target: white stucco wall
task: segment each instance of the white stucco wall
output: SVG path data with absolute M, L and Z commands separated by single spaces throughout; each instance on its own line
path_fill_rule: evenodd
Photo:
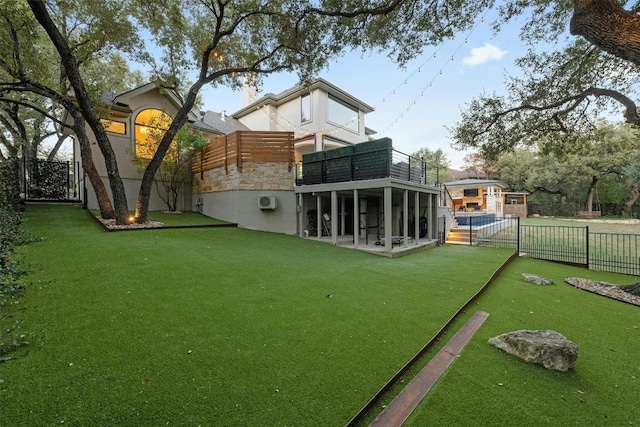
M 130 211 L 135 211 L 136 203 L 140 187 L 141 179 L 128 179 L 124 178 L 123 182 L 127 199 L 127 205 Z M 181 196 L 179 197 L 177 209 L 180 211 L 191 211 L 193 203 L 192 198 L 191 183 L 185 183 L 181 192 Z M 154 184 L 151 194 L 149 208 L 150 211 L 162 211 L 167 210 L 167 206 L 159 197 Z M 99 208 L 95 191 L 87 178 L 86 182 L 87 188 L 87 209 L 97 209 Z M 104 180 L 107 191 L 112 199 L 112 193 L 109 184 L 109 180 L 105 178 Z
M 282 233 L 296 235 L 296 199 L 293 191 L 236 190 L 227 191 L 203 193 L 196 196 L 202 199 L 202 213 L 211 217 L 235 223 L 240 227 L 250 229 Z M 277 208 L 273 210 L 267 210 L 259 209 L 258 200 L 261 195 L 275 195 L 277 200 Z
M 159 109 L 172 115 L 177 111 L 176 107 L 155 89 L 132 96 L 129 100 L 129 106 L 133 112 L 127 117 L 113 117 L 115 121 L 124 122 L 126 126 L 126 134 L 124 135 L 108 132 L 108 136 L 117 160 L 119 174 L 123 181 L 127 199 L 128 208 L 133 211 L 135 206 L 140 187 L 142 175 L 133 161 L 135 138 L 135 130 L 134 125 L 137 114 L 141 111 L 147 109 Z M 91 129 L 87 125 L 87 132 L 91 145 L 93 160 L 99 175 L 101 176 L 110 195 L 111 193 L 104 158 Z M 185 184 L 183 195 L 178 203 L 178 210 L 189 210 L 192 204 L 190 184 Z M 159 198 L 154 184 L 150 197 L 149 210 L 167 210 L 166 204 Z M 97 209 L 98 205 L 94 189 L 87 178 L 86 182 L 87 192 L 87 208 L 92 209 Z M 74 150 L 79 155 L 80 151 L 76 139 Z

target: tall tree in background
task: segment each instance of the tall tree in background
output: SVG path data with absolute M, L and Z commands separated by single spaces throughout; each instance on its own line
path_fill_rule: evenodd
M 624 169 L 624 176 L 630 189 L 627 197 L 625 198 L 622 212 L 624 216 L 631 217 L 633 206 L 640 196 L 640 151 L 636 151 L 630 159 L 629 165 Z
M 463 159 L 463 163 L 462 167 L 464 171 L 470 172 L 474 173 L 476 178 L 489 179 L 495 179 L 498 172 L 494 162 L 486 157 L 480 152 L 473 152 L 466 155 Z
M 453 177 L 449 171 L 451 163 L 442 149 L 431 150 L 427 147 L 424 147 L 411 154 L 411 157 L 417 159 L 421 159 L 426 163 L 427 173 L 427 183 L 442 183 L 452 181 Z
M 550 145 L 544 150 L 558 152 L 571 151 L 583 135 L 596 129 L 599 118 L 612 112 L 621 111 L 621 118 L 634 125 L 640 125 L 640 117 L 634 100 L 637 96 L 640 74 L 636 73 L 640 60 L 640 18 L 637 14 L 638 2 L 629 3 L 627 12 L 617 0 L 576 0 L 572 2 L 534 2 L 507 1 L 501 8 L 501 20 L 496 22 L 496 28 L 505 22 L 526 12 L 535 17 L 522 28 L 520 39 L 531 47 L 527 54 L 516 62 L 523 71 L 523 77 L 508 77 L 506 95 L 481 94 L 471 102 L 462 113 L 461 119 L 451 130 L 454 142 L 459 148 L 480 147 L 486 156 L 495 158 L 501 153 L 522 144 L 535 144 L 551 133 L 554 138 L 545 138 Z M 539 43 L 556 47 L 541 53 L 536 50 Z
M 587 188 L 583 201 L 584 209 L 590 212 L 593 208 L 594 200 L 600 182 L 607 177 L 614 176 L 627 182 L 628 187 L 625 205 L 633 198 L 635 181 L 634 175 L 629 171 L 634 169 L 633 161 L 640 148 L 640 142 L 637 129 L 627 125 L 614 126 L 607 123 L 600 123 L 595 133 L 579 141 L 572 152 L 560 154 L 552 152 L 546 154 L 544 150 L 518 149 L 501 155 L 497 162 L 501 180 L 513 189 L 527 190 L 532 193 L 538 192 L 558 195 L 562 204 L 566 204 L 568 195 L 573 194 L 580 188 Z M 538 147 L 548 147 L 550 143 L 546 141 L 538 141 Z M 625 213 L 630 213 L 630 207 L 622 209 Z

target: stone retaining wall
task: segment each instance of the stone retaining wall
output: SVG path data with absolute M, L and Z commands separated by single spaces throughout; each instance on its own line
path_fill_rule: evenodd
M 213 192 L 247 190 L 281 191 L 294 189 L 294 171 L 289 169 L 289 163 L 263 162 L 243 162 L 241 171 L 238 171 L 236 164 L 228 165 L 225 172 L 225 167 L 219 167 L 205 171 L 202 174 L 198 173 L 194 174 L 194 192 L 202 193 Z

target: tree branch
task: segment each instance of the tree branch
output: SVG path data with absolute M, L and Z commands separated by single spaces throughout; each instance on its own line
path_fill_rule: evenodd
M 634 12 L 624 10 L 622 6 L 618 0 L 574 0 L 574 11 L 570 23 L 570 32 L 574 35 L 579 35 L 604 50 L 618 57 L 640 65 L 640 16 Z

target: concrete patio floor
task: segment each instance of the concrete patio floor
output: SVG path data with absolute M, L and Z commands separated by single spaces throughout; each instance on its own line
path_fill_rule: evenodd
M 379 241 L 377 235 L 368 235 L 368 239 L 361 237 L 358 242 L 358 247 L 355 246 L 352 235 L 338 236 L 336 246 L 352 249 L 392 258 L 404 256 L 440 245 L 437 239 L 430 239 L 422 238 L 417 245 L 411 237 L 406 244 L 402 243 L 397 245 L 392 245 L 391 251 L 387 250 L 384 244 L 375 244 Z M 332 242 L 331 236 L 324 236 L 322 237 L 305 237 L 305 239 L 313 240 L 331 244 Z

